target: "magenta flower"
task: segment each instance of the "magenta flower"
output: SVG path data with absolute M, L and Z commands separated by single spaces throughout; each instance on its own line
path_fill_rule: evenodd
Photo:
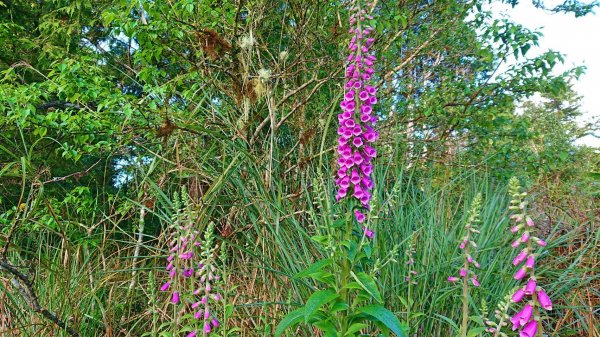
M 533 307 L 529 304 L 527 304 L 520 312 L 516 314 L 511 318 L 511 322 L 513 323 L 513 330 L 515 330 L 520 327 L 525 325 L 531 318 L 533 313 Z
M 527 295 L 531 295 L 536 292 L 536 287 L 537 285 L 535 280 L 530 278 L 525 287 L 524 292 Z
M 537 323 L 535 320 L 531 320 L 526 324 L 520 332 L 520 337 L 535 337 L 537 333 Z
M 526 217 L 526 224 L 531 227 L 534 227 L 535 225 L 533 221 L 530 217 Z
M 528 251 L 527 249 L 523 249 L 514 259 L 513 261 L 513 265 L 517 266 L 518 265 L 527 259 Z
M 448 276 L 448 281 L 453 283 L 459 280 L 457 277 L 451 276 L 449 278 Z
M 514 278 L 514 279 L 519 280 L 523 279 L 526 275 L 527 271 L 525 270 L 527 269 L 521 268 L 515 273 Z
M 525 264 L 526 267 L 530 269 L 533 269 L 535 264 L 535 259 L 533 255 L 530 255 L 527 260 Z
M 373 239 L 374 235 L 374 231 L 370 230 L 366 227 L 363 227 L 363 229 L 364 235 L 370 239 Z
M 522 289 L 518 289 L 512 296 L 512 301 L 516 303 L 521 301 L 525 294 L 524 290 Z
M 355 210 L 355 216 L 356 218 L 359 223 L 363 223 L 365 219 L 365 215 L 361 212 L 357 210 Z
M 179 301 L 179 292 L 175 291 L 174 293 L 173 291 L 172 298 L 172 303 L 178 303 Z
M 160 290 L 164 292 L 164 291 L 168 290 L 170 286 L 170 282 L 168 282 L 164 283 L 161 287 Z
M 553 308 L 551 299 L 549 297 L 543 289 L 540 289 L 537 293 L 537 295 L 540 306 L 546 310 L 552 310 L 552 308 Z

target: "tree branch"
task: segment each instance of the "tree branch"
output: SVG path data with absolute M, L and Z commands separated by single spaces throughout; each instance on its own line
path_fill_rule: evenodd
M 30 305 L 34 312 L 40 314 L 48 320 L 52 322 L 65 331 L 72 337 L 79 337 L 79 333 L 73 328 L 68 326 L 66 322 L 62 321 L 56 314 L 48 310 L 40 305 L 37 295 L 33 288 L 33 283 L 28 276 L 22 273 L 14 266 L 9 263 L 5 257 L 0 262 L 0 269 L 8 272 L 18 279 L 17 285 L 23 297 Z

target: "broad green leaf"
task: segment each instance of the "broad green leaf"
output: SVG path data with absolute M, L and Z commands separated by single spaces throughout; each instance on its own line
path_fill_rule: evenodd
M 333 290 L 329 289 L 318 291 L 312 294 L 307 301 L 304 308 L 304 316 L 305 322 L 308 322 L 312 315 L 324 305 L 332 301 L 338 297 L 338 296 Z
M 479 328 L 474 328 L 469 330 L 467 334 L 467 337 L 474 337 L 478 336 L 486 330 L 486 328 L 482 327 L 477 327 Z
M 330 313 L 334 313 L 339 311 L 346 310 L 349 306 L 348 304 L 342 301 L 337 301 L 332 307 L 330 311 Z
M 381 305 L 377 304 L 368 306 L 359 308 L 358 307 L 357 311 L 371 316 L 382 323 L 388 328 L 395 334 L 399 337 L 407 337 L 398 318 L 390 311 Z
M 297 279 L 302 278 L 304 278 L 310 276 L 310 275 L 320 271 L 327 266 L 331 265 L 332 261 L 331 259 L 324 259 L 316 262 L 312 264 L 312 265 L 300 272 L 293 276 Z
M 328 321 L 321 321 L 314 324 L 314 326 L 318 328 L 324 332 L 324 337 L 337 337 L 337 329 L 333 323 Z
M 377 302 L 382 303 L 383 301 L 377 285 L 374 279 L 369 275 L 363 272 L 356 274 L 352 271 L 351 274 L 356 281 L 360 284 L 362 288 L 370 294 Z
M 346 336 L 357 332 L 367 327 L 368 325 L 364 323 L 353 323 L 348 329 L 345 335 Z
M 302 321 L 302 320 L 304 316 L 304 306 L 303 308 L 297 309 L 289 313 L 284 317 L 278 325 L 275 332 L 275 337 L 277 337 L 281 336 L 286 329 Z

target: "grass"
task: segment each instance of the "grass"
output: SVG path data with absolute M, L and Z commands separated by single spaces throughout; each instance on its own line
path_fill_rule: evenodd
M 409 242 L 414 241 L 417 281 L 408 294 L 406 255 L 400 255 L 397 263 L 386 266 L 378 277 L 386 303 L 401 319 L 409 324 L 412 336 L 452 336 L 457 333 L 461 307 L 460 290 L 445 280 L 456 273 L 460 259 L 458 247 L 467 211 L 474 196 L 479 192 L 484 196 L 477 257 L 482 266 L 479 276 L 482 287 L 471 292 L 470 311 L 476 317 L 486 313 L 491 318 L 498 302 L 514 289 L 511 240 L 506 214 L 508 199 L 505 185 L 478 171 L 465 171 L 451 178 L 402 169 L 390 162 L 378 168 L 375 208 L 376 222 L 375 257 L 382 257 L 398 242 L 407 250 Z M 96 213 L 90 219 L 79 219 L 81 223 L 101 222 L 89 236 L 69 237 L 64 229 L 50 230 L 42 225 L 27 235 L 22 233 L 9 258 L 14 264 L 30 268 L 35 278 L 35 289 L 42 304 L 66 321 L 75 325 L 83 336 L 134 336 L 161 331 L 161 323 L 169 321 L 172 314 L 164 295 L 155 289 L 165 277 L 161 231 L 169 224 L 173 206 L 168 193 L 146 174 L 138 178 L 147 185 L 156 202 L 148 211 L 146 228 L 141 242 L 137 242 L 139 228 L 135 220 L 143 203 L 129 201 L 131 207 L 120 218 Z M 296 307 L 309 295 L 314 285 L 291 277 L 320 257 L 322 253 L 309 237 L 325 216 L 315 201 L 332 189 L 332 182 L 315 173 L 300 175 L 293 188 L 274 178 L 266 186 L 261 167 L 249 154 L 240 153 L 221 167 L 221 174 L 210 177 L 211 184 L 197 200 L 198 226 L 202 228 L 217 218 L 220 232 L 228 246 L 227 282 L 231 290 L 227 301 L 234 305 L 222 334 L 235 327 L 243 332 L 228 331 L 230 336 L 269 336 L 285 312 Z M 555 302 L 555 308 L 544 322 L 550 336 L 598 336 L 598 252 L 600 233 L 592 212 L 584 222 L 556 205 L 543 203 L 537 198 L 542 192 L 531 195 L 549 242 L 547 249 L 541 250 L 540 283 L 544 285 Z M 1 274 L 0 317 L 0 330 L 4 336 L 63 336 L 67 335 L 31 311 L 7 274 Z M 295 332 L 294 336 L 315 336 L 305 328 Z M 129 289 L 133 277 L 135 288 Z M 74 225 L 65 221 L 61 225 Z

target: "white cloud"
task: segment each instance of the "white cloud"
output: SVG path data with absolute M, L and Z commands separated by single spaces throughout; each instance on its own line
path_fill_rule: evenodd
M 530 1 L 525 0 L 514 8 L 505 4 L 494 3 L 493 10 L 497 16 L 505 15 L 513 21 L 531 29 L 540 30 L 543 34 L 539 41 L 539 47 L 533 49 L 526 55 L 529 57 L 551 49 L 565 54 L 565 64 L 557 67 L 556 72 L 558 73 L 576 66 L 583 65 L 587 67 L 587 71 L 574 86 L 578 94 L 583 96 L 582 109 L 585 113 L 581 120 L 588 120 L 595 117 L 600 116 L 600 16 L 592 14 L 577 19 L 573 14 L 552 14 L 534 7 Z M 600 138 L 588 137 L 578 142 L 587 145 L 600 147 Z

